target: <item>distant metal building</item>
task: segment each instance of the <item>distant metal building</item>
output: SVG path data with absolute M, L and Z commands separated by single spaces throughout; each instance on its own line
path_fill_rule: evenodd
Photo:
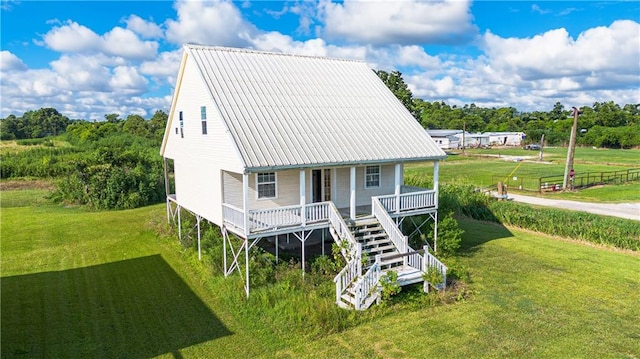
M 483 134 L 489 135 L 489 141 L 490 145 L 503 146 L 521 146 L 523 140 L 526 136 L 524 132 L 486 132 Z
M 449 149 L 459 149 L 461 146 L 461 140 L 455 135 L 461 134 L 463 130 L 453 130 L 440 129 L 436 130 L 427 130 L 427 132 L 438 146 L 442 149 L 446 150 Z

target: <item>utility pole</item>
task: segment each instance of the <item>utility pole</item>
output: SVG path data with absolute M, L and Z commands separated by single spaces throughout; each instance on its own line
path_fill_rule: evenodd
M 466 144 L 465 139 L 466 127 L 466 123 L 467 122 L 463 121 L 463 125 L 462 142 L 462 155 L 465 155 L 465 146 Z
M 576 142 L 577 130 L 577 123 L 579 111 L 574 105 L 573 110 L 573 123 L 568 150 L 564 175 L 563 186 L 563 191 L 566 191 L 569 187 L 570 177 L 570 173 L 574 173 L 573 168 L 574 155 Z
M 539 157 L 539 161 L 542 161 L 543 159 L 544 140 L 545 135 L 544 132 L 541 137 L 540 144 L 540 150 Z

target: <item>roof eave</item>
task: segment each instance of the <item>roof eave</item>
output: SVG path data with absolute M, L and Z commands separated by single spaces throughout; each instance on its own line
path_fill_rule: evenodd
M 254 173 L 278 171 L 297 169 L 308 169 L 334 167 L 345 167 L 369 165 L 373 165 L 393 163 L 405 163 L 424 162 L 445 160 L 447 156 L 446 154 L 443 156 L 439 156 L 416 158 L 383 159 L 383 160 L 356 161 L 348 162 L 327 163 L 309 164 L 303 164 L 283 165 L 271 166 L 249 167 L 245 168 L 245 173 Z

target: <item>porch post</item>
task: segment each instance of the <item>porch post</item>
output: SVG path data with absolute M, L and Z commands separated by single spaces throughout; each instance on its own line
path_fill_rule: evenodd
M 400 198 L 402 182 L 401 183 L 402 173 L 402 166 L 399 162 L 395 166 L 395 202 L 396 213 L 400 213 Z
M 330 171 L 331 175 L 331 199 L 335 204 L 335 202 L 337 198 L 337 183 L 338 169 L 333 167 Z
M 434 163 L 433 187 L 433 189 L 435 191 L 435 195 L 434 202 L 437 210 L 438 206 L 439 186 L 439 178 L 438 180 L 439 173 L 439 161 L 436 160 Z
M 438 251 L 437 250 L 437 244 L 438 226 L 438 221 L 437 210 L 434 214 L 434 252 Z
M 249 242 L 248 238 L 245 238 L 245 263 L 246 289 L 245 287 L 247 299 L 249 296 L 249 253 L 248 255 L 249 247 Z
M 306 223 L 306 211 L 305 207 L 306 203 L 306 187 L 305 170 L 301 169 L 299 174 L 300 178 L 300 185 L 299 189 L 300 193 L 300 203 L 301 209 L 302 225 L 304 226 Z
M 350 166 L 350 216 L 351 220 L 356 218 L 356 167 L 352 166 L 351 168 Z
M 305 273 L 305 242 L 306 244 L 305 235 L 305 230 L 301 231 L 301 236 L 302 252 L 302 258 L 301 256 L 302 261 L 301 266 L 302 264 L 302 275 L 304 279 Z
M 243 224 L 245 237 L 248 237 L 250 231 L 249 224 L 249 173 L 243 173 L 243 203 L 244 219 Z
M 178 217 L 178 232 L 179 240 L 181 241 L 182 238 L 181 233 L 181 208 L 179 204 L 177 207 Z
M 198 259 L 201 260 L 201 226 L 200 228 L 201 217 L 200 215 L 196 215 L 197 227 L 197 232 L 198 250 Z

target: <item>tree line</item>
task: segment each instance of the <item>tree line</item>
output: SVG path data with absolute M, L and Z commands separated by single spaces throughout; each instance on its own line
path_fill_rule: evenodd
M 70 120 L 51 107 L 25 113 L 22 117 L 10 116 L 2 121 L 2 139 L 17 139 L 18 148 L 23 144 L 29 148 L 17 150 L 9 147 L 0 154 L 0 175 L 2 179 L 19 178 L 43 178 L 55 181 L 56 186 L 50 198 L 54 201 L 88 206 L 95 209 L 118 209 L 133 208 L 163 201 L 165 196 L 163 160 L 158 153 L 168 116 L 162 111 L 156 111 L 148 121 L 139 115 L 130 115 L 123 119 L 117 114 L 107 114 L 104 121 Z
M 568 141 L 573 123 L 572 107 L 565 108 L 559 101 L 548 111 L 522 112 L 513 107 L 491 108 L 481 108 L 472 103 L 463 106 L 449 105 L 442 101 L 431 102 L 421 99 L 414 98 L 410 90 L 402 78 L 402 74 L 397 71 L 390 72 L 376 71 L 378 75 L 421 124 L 426 129 L 465 129 L 470 132 L 524 132 L 528 142 L 538 142 L 544 133 L 546 143 L 552 145 L 565 145 Z M 578 145 L 614 148 L 630 148 L 640 146 L 640 104 L 627 104 L 622 106 L 611 101 L 606 102 L 596 102 L 590 106 L 577 106 L 581 113 L 578 119 Z

